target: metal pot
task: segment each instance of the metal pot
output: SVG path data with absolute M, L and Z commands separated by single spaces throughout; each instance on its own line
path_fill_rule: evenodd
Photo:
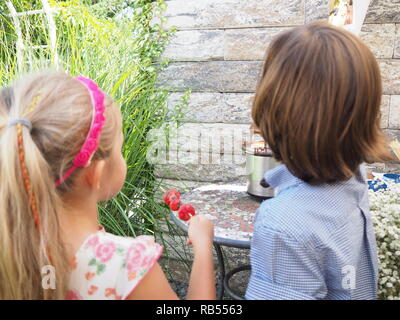
M 280 164 L 270 155 L 256 155 L 248 150 L 246 150 L 246 172 L 248 180 L 247 188 L 247 192 L 251 195 L 262 198 L 269 198 L 274 197 L 275 193 L 273 188 L 268 185 L 265 181 L 263 177 L 264 177 L 265 172 L 278 166 Z

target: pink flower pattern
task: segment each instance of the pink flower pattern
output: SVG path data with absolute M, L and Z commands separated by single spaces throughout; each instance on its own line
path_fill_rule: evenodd
M 133 271 L 137 269 L 142 266 L 142 261 L 145 259 L 144 254 L 146 250 L 146 248 L 144 244 L 140 243 L 137 244 L 132 246 L 128 249 L 126 262 L 127 264 L 127 268 L 129 271 Z
M 96 233 L 89 238 L 84 246 L 77 252 L 76 259 L 77 268 L 71 270 L 70 286 L 65 298 L 69 300 L 88 299 L 126 299 L 140 281 L 154 265 L 160 256 L 162 251 L 162 247 L 154 242 L 154 238 L 149 236 L 140 236 L 136 238 L 126 238 L 120 237 L 107 233 L 103 230 Z
M 106 262 L 111 259 L 116 249 L 116 245 L 112 242 L 109 242 L 101 244 L 96 248 L 96 257 L 102 262 Z
M 95 247 L 99 242 L 99 237 L 97 236 L 93 236 L 95 237 L 91 237 L 88 241 L 86 247 Z

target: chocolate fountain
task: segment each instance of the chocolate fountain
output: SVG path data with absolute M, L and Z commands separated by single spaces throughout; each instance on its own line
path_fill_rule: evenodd
M 279 165 L 279 163 L 273 158 L 271 149 L 268 146 L 262 137 L 259 130 L 253 125 L 250 126 L 250 136 L 249 141 L 246 141 L 243 145 L 246 155 L 246 172 L 248 181 L 247 186 L 247 193 L 253 196 L 264 199 L 274 197 L 274 189 L 270 187 L 264 179 L 265 172 Z

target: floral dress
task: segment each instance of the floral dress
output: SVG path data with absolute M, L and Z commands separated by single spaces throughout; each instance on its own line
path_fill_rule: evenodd
M 87 299 L 108 300 L 115 300 L 126 299 L 148 272 L 156 262 L 162 253 L 162 246 L 155 243 L 153 236 L 139 236 L 135 238 L 118 236 L 108 233 L 102 228 L 101 230 L 89 236 L 83 243 L 75 255 L 71 265 L 71 271 L 69 287 L 66 299 L 71 300 Z

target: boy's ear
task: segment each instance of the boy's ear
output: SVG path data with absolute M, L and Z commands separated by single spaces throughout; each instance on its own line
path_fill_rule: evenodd
M 101 178 L 103 174 L 105 166 L 105 161 L 103 160 L 95 160 L 97 161 L 93 161 L 91 165 L 87 168 L 86 173 L 85 179 L 87 184 L 93 189 L 96 190 L 100 189 L 100 186 Z

